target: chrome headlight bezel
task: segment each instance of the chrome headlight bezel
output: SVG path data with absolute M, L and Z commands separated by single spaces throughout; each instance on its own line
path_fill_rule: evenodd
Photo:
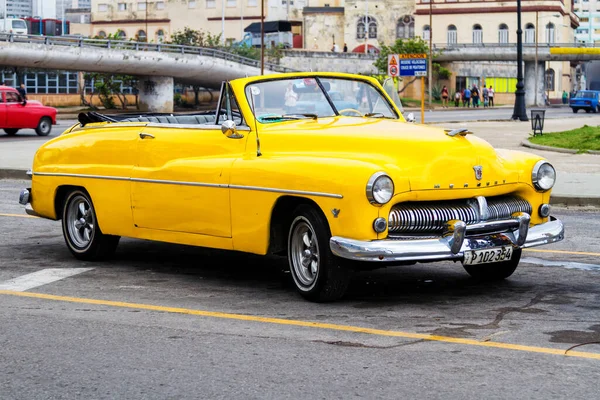
M 553 188 L 556 181 L 556 171 L 552 165 L 548 162 L 544 160 L 539 160 L 534 166 L 532 172 L 532 183 L 536 190 L 545 192 Z M 544 182 L 545 178 L 543 175 L 547 172 L 549 167 L 551 170 L 552 178 L 552 182 L 548 184 Z
M 384 172 L 375 172 L 369 179 L 366 186 L 366 194 L 367 198 L 371 204 L 378 205 L 383 205 L 389 202 L 392 198 L 394 194 L 395 187 L 392 179 Z M 381 187 L 381 185 L 386 185 L 391 186 L 391 189 L 386 192 L 379 190 Z

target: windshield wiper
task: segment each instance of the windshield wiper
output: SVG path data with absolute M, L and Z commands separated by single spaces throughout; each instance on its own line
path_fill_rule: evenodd
M 367 113 L 363 115 L 366 117 L 373 117 L 380 118 L 393 119 L 392 117 L 388 117 L 383 114 L 383 113 L 378 112 L 376 113 Z
M 261 117 L 259 117 L 259 119 L 265 121 L 282 120 L 294 120 L 306 118 L 310 118 L 316 120 L 319 116 L 315 114 L 306 113 L 302 113 L 304 114 L 290 114 L 276 115 L 272 115 Z

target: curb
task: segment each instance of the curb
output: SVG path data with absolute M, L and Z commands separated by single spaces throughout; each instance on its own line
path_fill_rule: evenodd
M 32 179 L 27 175 L 27 170 L 11 169 L 6 169 L 0 168 L 0 179 L 7 179 L 24 180 L 28 180 Z
M 600 151 L 590 150 L 581 151 L 572 149 L 561 148 L 534 144 L 528 141 L 530 140 L 526 140 L 521 142 L 521 146 L 534 149 L 541 150 L 556 152 L 560 153 L 575 154 L 587 154 L 600 155 Z
M 600 196 L 575 196 L 555 195 L 551 195 L 550 204 L 556 206 L 587 206 L 600 207 Z M 31 178 L 26 174 L 27 170 L 11 169 L 4 169 L 0 168 L 0 180 L 4 179 L 23 180 L 30 180 Z

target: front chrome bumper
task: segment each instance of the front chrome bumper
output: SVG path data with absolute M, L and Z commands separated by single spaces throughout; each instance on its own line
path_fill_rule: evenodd
M 476 227 L 464 225 L 463 221 L 450 221 L 450 232 L 443 237 L 427 239 L 395 240 L 391 239 L 368 241 L 363 241 L 334 236 L 330 240 L 330 247 L 333 254 L 342 258 L 359 261 L 380 262 L 462 260 L 466 251 L 473 250 L 478 250 L 503 246 L 512 246 L 516 248 L 527 248 L 557 242 L 564 238 L 564 227 L 562 222 L 555 218 L 551 217 L 549 222 L 528 228 L 529 216 L 525 214 L 514 219 L 487 223 L 480 223 Z M 480 233 L 493 224 L 496 228 L 496 232 L 492 229 L 492 233 Z M 509 229 L 504 232 L 497 232 L 499 227 L 503 231 L 503 224 Z
M 22 189 L 20 193 L 19 199 L 19 203 L 23 205 L 25 205 L 25 211 L 28 215 L 35 216 L 39 216 L 33 209 L 30 203 L 31 201 L 31 190 L 32 189 L 28 188 L 26 189 Z

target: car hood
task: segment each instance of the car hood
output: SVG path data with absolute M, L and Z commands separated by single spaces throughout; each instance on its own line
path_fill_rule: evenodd
M 411 190 L 448 189 L 476 188 L 519 182 L 519 166 L 510 160 L 506 159 L 487 142 L 473 134 L 449 136 L 440 128 L 385 119 L 340 117 L 314 120 L 303 120 L 263 126 L 260 131 L 262 151 L 266 154 L 272 151 L 290 153 L 290 151 L 313 156 L 353 159 L 379 165 L 381 169 L 391 174 L 408 178 Z M 482 170 L 481 177 L 476 174 L 476 168 Z

